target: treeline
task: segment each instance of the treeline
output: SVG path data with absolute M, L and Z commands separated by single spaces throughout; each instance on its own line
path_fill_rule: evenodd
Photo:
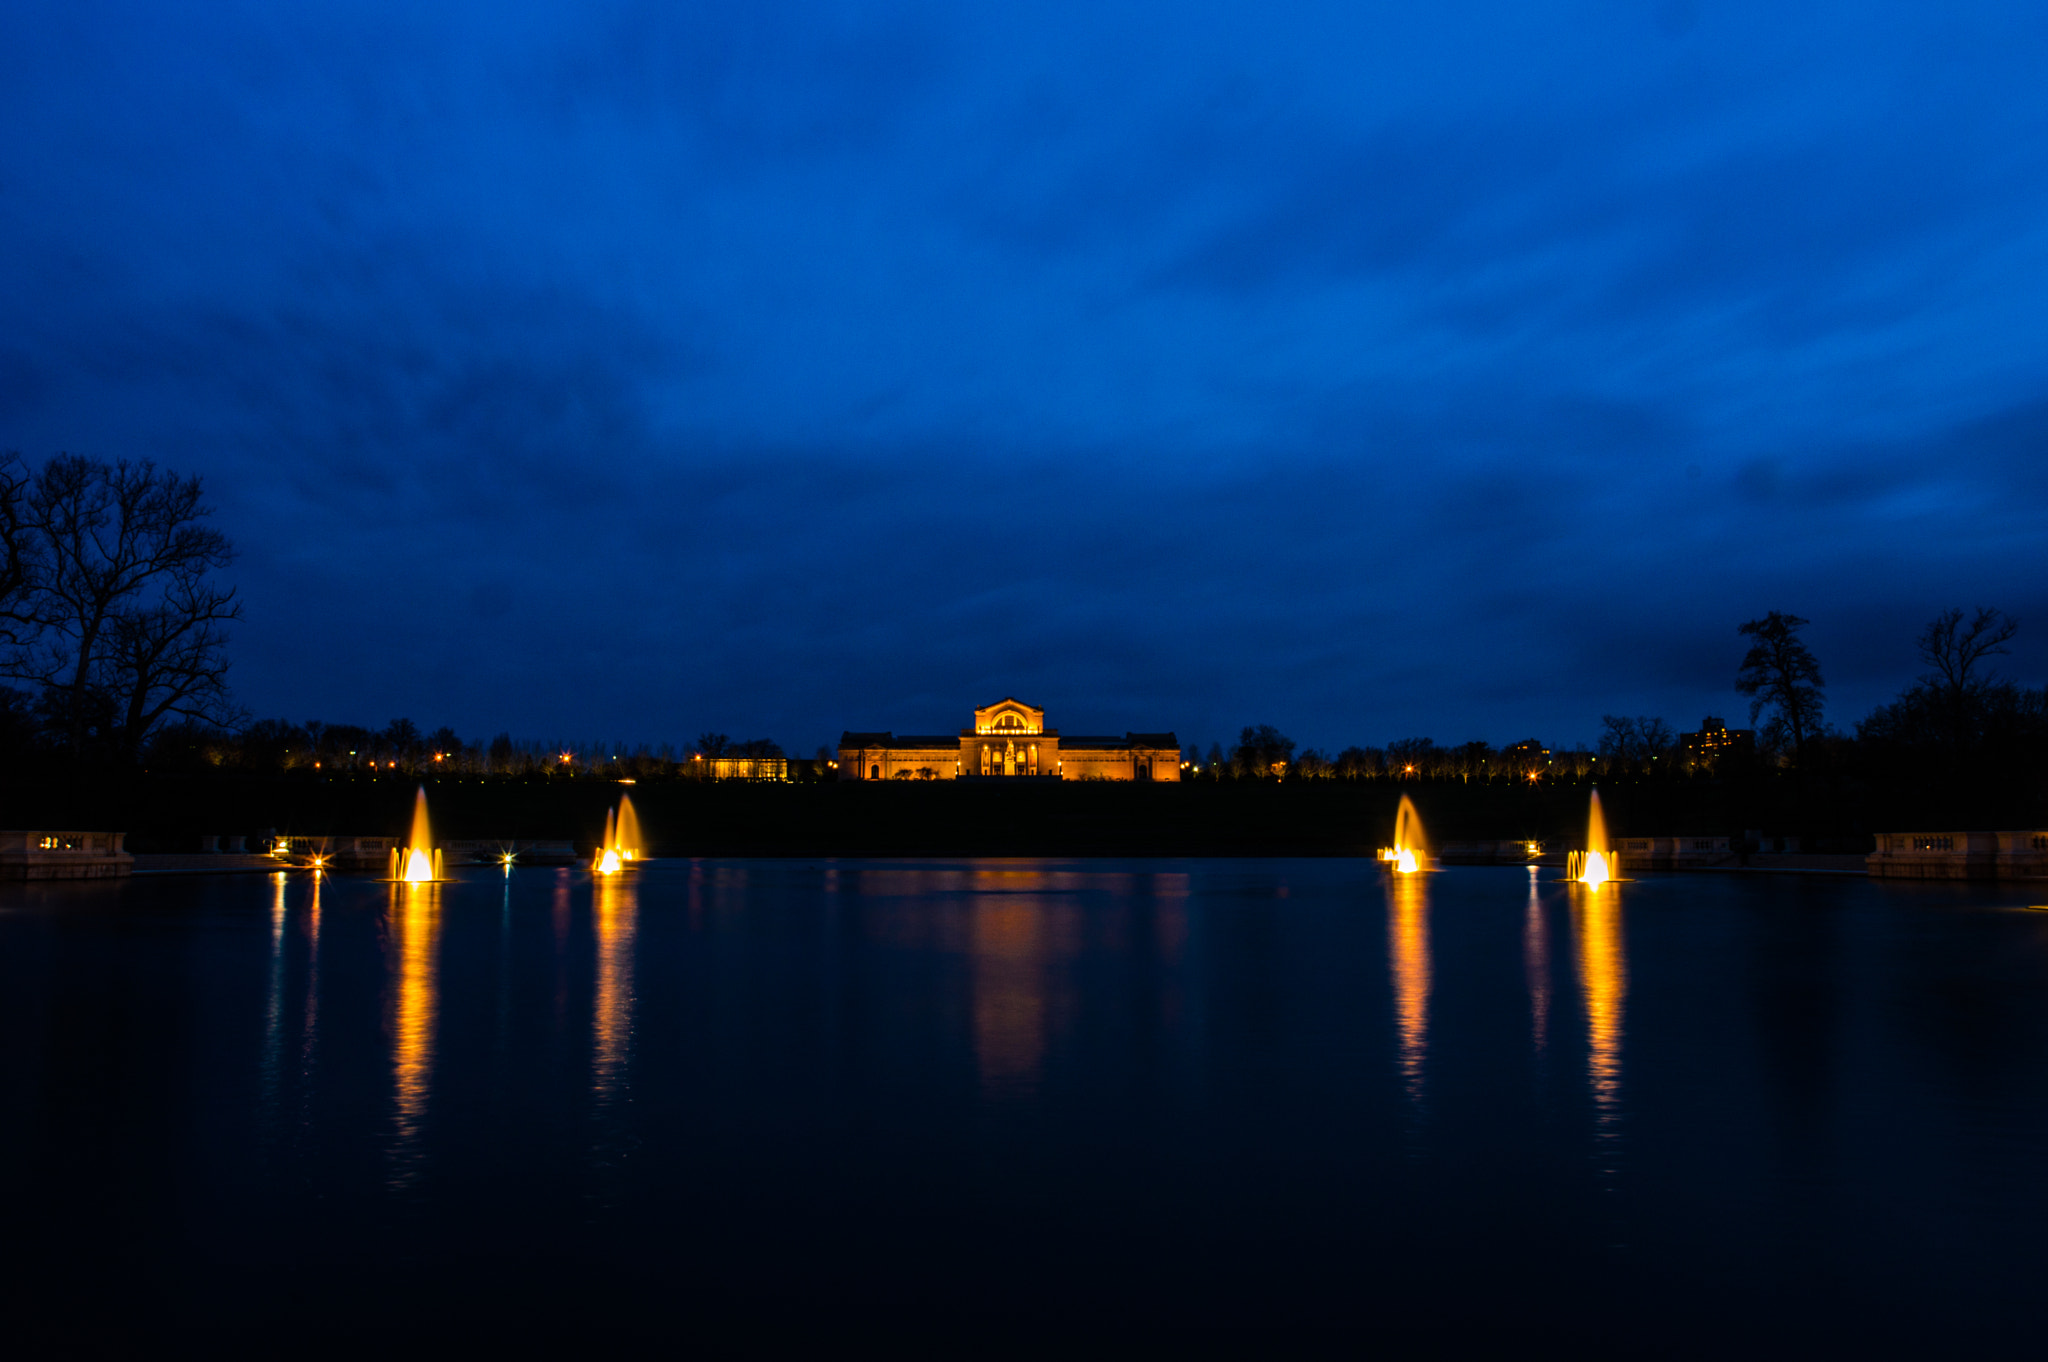
M 1228 751 L 1218 742 L 1206 751 L 1190 747 L 1184 755 L 1186 779 L 1225 781 L 1306 780 L 1490 783 L 1518 783 L 1555 779 L 1578 781 L 1623 775 L 1674 772 L 1685 764 L 1675 734 L 1663 719 L 1603 716 L 1604 733 L 1596 749 L 1580 744 L 1553 752 L 1534 739 L 1499 747 L 1481 739 L 1447 746 L 1426 737 L 1406 738 L 1380 746 L 1350 746 L 1332 755 L 1314 747 L 1302 748 L 1272 725 L 1246 726 Z M 1719 759 L 1692 763 L 1687 773 L 1716 772 L 1733 764 Z
M 782 757 L 778 744 L 705 733 L 691 750 L 603 741 L 516 741 L 507 734 L 468 743 L 446 726 L 427 733 L 407 718 L 379 728 L 317 721 L 251 720 L 230 695 L 227 626 L 242 617 L 236 591 L 215 577 L 235 557 L 231 542 L 210 521 L 200 481 L 144 461 L 109 462 L 59 453 L 36 468 L 11 453 L 0 457 L 0 683 L 0 724 L 0 757 L 12 770 L 123 767 L 177 772 L 217 769 L 255 773 L 368 773 L 649 777 L 697 775 L 710 757 Z
M 1787 781 L 1818 791 L 1833 787 L 1911 787 L 1927 793 L 1929 806 L 1975 810 L 2003 819 L 2043 816 L 2048 809 L 2048 687 L 2029 688 L 1996 673 L 1992 660 L 2008 654 L 2019 624 L 1996 608 L 1947 609 L 1926 625 L 1913 644 L 1924 671 L 1895 698 L 1844 729 L 1827 721 L 1824 670 L 1800 636 L 1808 620 L 1776 611 L 1738 627 L 1751 645 L 1737 672 L 1733 688 L 1750 700 L 1751 730 L 1726 731 L 1710 716 L 1699 731 L 1714 739 L 1690 744 L 1662 717 L 1604 715 L 1598 743 L 1547 751 L 1534 739 L 1497 748 L 1484 740 L 1443 746 L 1427 738 L 1407 738 L 1380 747 L 1352 746 L 1333 755 L 1297 744 L 1270 724 L 1245 727 L 1227 752 L 1221 744 L 1184 753 L 1186 779 L 1220 781 L 1326 780 L 1501 784 L 1572 782 Z
M 778 743 L 706 732 L 689 748 L 603 741 L 465 740 L 447 726 L 427 732 L 406 718 L 381 726 L 274 719 L 254 721 L 231 700 L 226 630 L 242 613 L 235 591 L 215 578 L 234 558 L 230 541 L 210 524 L 199 481 L 142 461 L 110 463 L 61 453 L 34 469 L 15 456 L 0 457 L 0 684 L 0 735 L 0 760 L 12 772 L 138 768 L 175 773 L 217 770 L 269 775 L 432 774 L 530 779 L 597 776 L 640 780 L 763 772 L 725 759 L 783 759 Z M 2048 687 L 2028 688 L 1995 672 L 2019 626 L 1999 609 L 1944 610 L 1913 641 L 1924 671 L 1895 698 L 1845 729 L 1828 722 L 1823 667 L 1801 638 L 1808 620 L 1776 611 L 1738 626 L 1749 645 L 1732 685 L 1749 703 L 1750 730 L 1726 731 L 1711 717 L 1690 745 L 1663 717 L 1603 715 L 1598 742 L 1547 749 L 1539 742 L 1440 744 L 1425 736 L 1331 752 L 1299 746 L 1273 725 L 1248 725 L 1227 752 L 1221 743 L 1183 752 L 1183 778 L 1198 782 L 1414 782 L 1540 786 L 1562 782 L 1794 782 L 1811 798 L 1877 786 L 1928 794 L 1925 807 L 1999 819 L 2048 818 Z M 836 754 L 825 748 L 785 768 L 793 779 L 830 779 Z
M 736 741 L 721 733 L 707 732 L 690 749 L 599 740 L 569 741 L 520 740 L 504 732 L 488 740 L 466 741 L 448 726 L 429 731 L 402 717 L 381 728 L 316 721 L 262 720 L 231 731 L 190 723 L 168 725 L 155 736 L 147 752 L 149 769 L 170 772 L 220 770 L 267 774 L 380 774 L 534 778 L 590 777 L 648 779 L 705 777 L 709 758 L 782 758 L 782 747 L 768 738 Z

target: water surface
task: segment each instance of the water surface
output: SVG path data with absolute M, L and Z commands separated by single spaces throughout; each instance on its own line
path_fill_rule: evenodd
M 1569 1346 L 1582 1353 L 1761 1354 L 2031 1345 L 2048 1287 L 2048 919 L 2020 891 L 1786 876 L 1653 876 L 1597 893 L 1509 868 L 1388 879 L 1372 863 L 1333 861 L 654 862 L 619 884 L 569 870 L 494 871 L 423 889 L 347 877 L 181 877 L 0 890 L 0 1064 L 14 1244 L 33 1246 L 5 1301 L 31 1335 L 78 1349 L 217 1338 L 265 1350 L 552 1340 L 893 1354 L 1254 1350 Z

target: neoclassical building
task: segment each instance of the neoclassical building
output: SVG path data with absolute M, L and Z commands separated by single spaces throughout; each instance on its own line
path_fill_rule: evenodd
M 953 736 L 898 736 L 888 732 L 844 732 L 839 744 L 839 775 L 842 780 L 895 779 L 1094 779 L 1176 781 L 1180 778 L 1180 754 L 1175 733 L 1128 733 L 1119 737 L 1066 737 L 1044 725 L 1044 710 L 1007 697 L 995 704 L 974 710 L 974 725 Z

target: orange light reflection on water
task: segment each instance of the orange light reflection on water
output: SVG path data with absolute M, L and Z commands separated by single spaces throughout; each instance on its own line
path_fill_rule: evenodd
M 266 1108 L 276 1100 L 278 1092 L 282 1039 L 284 978 L 285 974 L 284 941 L 288 917 L 287 898 L 288 875 L 281 871 L 271 873 L 273 892 L 270 913 L 270 951 L 265 1020 L 265 1033 L 261 1067 L 263 1093 Z
M 1394 876 L 1389 881 L 1389 952 L 1393 978 L 1401 1072 L 1411 1101 L 1419 1102 L 1422 1096 L 1428 1035 L 1428 1014 L 1432 975 L 1429 923 L 1428 878 L 1423 876 Z
M 1050 877 L 1042 872 L 1001 869 L 976 869 L 971 879 L 975 888 L 991 891 L 975 899 L 970 910 L 974 1041 L 976 1058 L 984 1090 L 1007 1093 L 1034 1086 L 1040 1077 L 1046 1044 L 1048 926 L 1042 901 L 1034 897 L 1008 898 L 1003 895 L 1045 887 Z
M 1611 883 L 1602 889 L 1575 892 L 1573 907 L 1578 968 L 1587 1024 L 1588 1048 L 1588 1077 L 1598 1122 L 1603 1127 L 1612 1127 L 1619 1117 L 1627 978 L 1619 889 Z
M 594 923 L 597 951 L 597 975 L 593 1030 L 593 1092 L 600 1101 L 608 1101 L 625 1091 L 631 1044 L 634 1003 L 634 952 L 637 927 L 637 888 L 631 880 L 601 879 L 595 885 Z
M 321 931 L 321 884 L 323 876 L 316 872 L 311 878 L 310 894 L 305 925 L 307 941 L 307 974 L 305 1004 L 302 1022 L 300 1065 L 303 1076 L 310 1073 L 318 1027 L 319 977 L 319 951 Z
M 1533 1042 L 1536 1051 L 1541 1052 L 1546 1044 L 1551 991 L 1548 928 L 1540 898 L 1536 866 L 1529 867 L 1529 890 L 1524 923 L 1524 952 L 1525 974 L 1531 1002 Z
M 428 1104 L 434 1064 L 438 1011 L 437 978 L 439 922 L 439 886 L 434 884 L 393 885 L 388 924 L 389 938 L 395 957 L 395 975 L 389 1021 L 396 1106 L 395 1138 L 400 1151 L 407 1154 L 417 1142 Z

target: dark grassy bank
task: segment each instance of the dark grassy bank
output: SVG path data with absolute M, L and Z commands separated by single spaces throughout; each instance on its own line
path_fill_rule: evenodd
M 1389 838 L 1396 802 L 1405 791 L 1417 802 L 1433 841 L 1534 838 L 1571 846 L 1583 833 L 1589 785 L 1345 782 L 1005 785 L 932 783 L 760 784 L 659 781 L 632 787 L 589 779 L 427 779 L 435 830 L 446 838 L 566 838 L 594 845 L 609 807 L 630 792 L 656 855 L 1366 855 Z M 46 771 L 0 778 L 0 825 L 44 829 L 119 829 L 141 850 L 193 850 L 202 834 L 392 835 L 407 828 L 415 778 Z M 1600 787 L 1614 835 L 1740 835 L 1748 829 L 1802 837 L 1810 850 L 1863 851 L 1873 830 L 2034 825 L 2040 810 L 1974 809 L 1934 791 L 1768 781 L 1621 781 Z

